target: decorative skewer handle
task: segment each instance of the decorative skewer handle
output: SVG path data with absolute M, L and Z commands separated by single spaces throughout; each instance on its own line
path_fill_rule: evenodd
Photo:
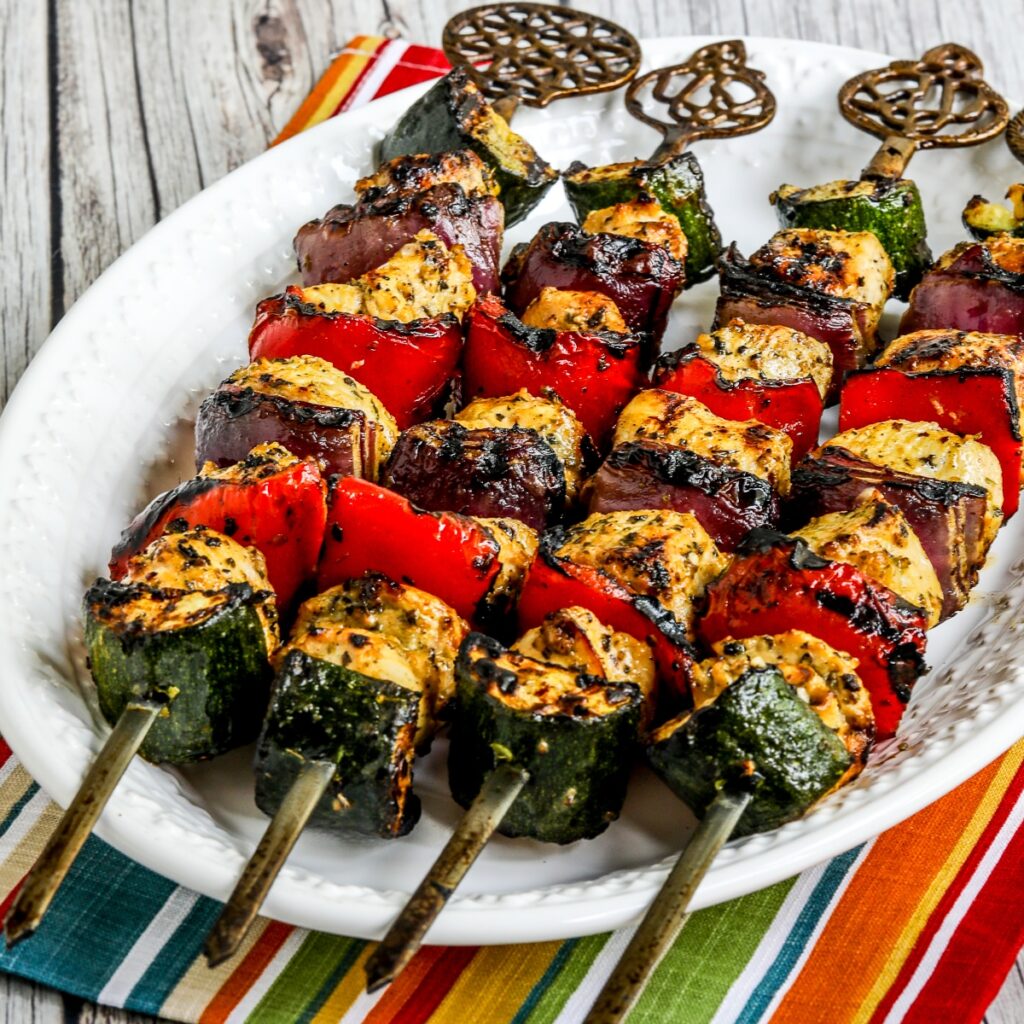
M 204 949 L 209 967 L 214 967 L 231 957 L 241 945 L 267 894 L 313 812 L 334 777 L 336 767 L 332 762 L 313 760 L 304 763 L 264 833 L 228 901 L 207 938 Z
M 760 130 L 773 119 L 776 108 L 775 97 L 764 83 L 764 73 L 747 65 L 745 47 L 741 39 L 716 43 L 700 48 L 682 63 L 652 71 L 632 81 L 626 93 L 626 107 L 631 115 L 661 132 L 665 138 L 652 158 L 655 163 L 681 154 L 694 140 L 735 137 Z M 665 106 L 664 116 L 657 116 L 653 111 L 655 104 Z
M 688 907 L 694 893 L 721 848 L 728 840 L 751 798 L 748 792 L 724 789 L 714 799 L 693 835 L 681 854 L 585 1020 L 585 1024 L 611 1024 L 622 1021 L 634 1004 L 646 981 L 678 934 L 689 916 Z
M 403 969 L 419 948 L 427 932 L 518 796 L 529 777 L 525 771 L 506 763 L 497 767 L 488 777 L 439 856 L 366 964 L 367 991 L 371 993 L 390 983 Z
M 861 176 L 866 180 L 892 180 L 900 178 L 916 149 L 977 145 L 997 136 L 1005 129 L 1009 115 L 1006 103 L 984 79 L 984 64 L 971 50 L 949 42 L 928 50 L 918 61 L 897 60 L 882 68 L 868 70 L 851 78 L 841 87 L 838 98 L 841 114 L 856 127 L 885 140 Z
M 487 4 L 457 13 L 445 26 L 442 37 L 443 51 L 453 66 L 466 65 L 499 114 L 509 121 L 520 103 L 542 108 L 555 99 L 618 88 L 635 76 L 640 64 L 640 47 L 634 36 L 617 24 L 596 15 L 551 4 L 511 2 Z
M 30 872 L 4 922 L 8 949 L 35 931 L 122 776 L 144 740 L 163 705 L 157 702 L 130 703 L 122 713 L 84 779 L 82 784 Z

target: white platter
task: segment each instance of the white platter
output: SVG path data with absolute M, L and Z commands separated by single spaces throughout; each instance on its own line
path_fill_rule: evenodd
M 256 300 L 281 289 L 292 273 L 291 237 L 300 224 L 350 196 L 352 181 L 370 167 L 371 144 L 420 91 L 419 87 L 334 119 L 257 158 L 205 191 L 159 224 L 105 273 L 64 318 L 25 374 L 0 421 L 0 567 L 0 729 L 26 767 L 58 803 L 67 804 L 107 731 L 93 713 L 79 642 L 78 606 L 84 586 L 103 571 L 111 545 L 132 514 L 158 490 L 190 475 L 190 421 L 203 395 L 246 358 L 245 340 Z M 931 674 L 920 682 L 897 739 L 878 749 L 862 778 L 798 822 L 727 846 L 696 896 L 701 907 L 754 891 L 855 846 L 948 792 L 1024 735 L 1023 580 L 1024 513 L 1004 528 L 968 610 L 930 635 Z M 598 932 L 634 920 L 652 897 L 694 820 L 655 778 L 638 769 L 622 818 L 597 840 L 561 848 L 499 838 L 488 848 L 429 936 L 432 941 L 459 944 L 544 940 Z M 843 79 L 890 58 L 851 49 L 771 39 L 747 40 L 751 64 L 765 70 L 778 99 L 778 116 L 766 131 L 737 140 L 698 145 L 722 234 L 749 252 L 776 228 L 766 195 L 782 181 L 805 185 L 856 174 L 873 152 L 874 142 L 839 119 L 834 96 Z M 179 773 L 135 761 L 103 816 L 97 833 L 124 853 L 185 886 L 224 899 L 265 823 L 252 802 L 248 749 Z M 412 835 L 399 841 L 354 843 L 316 834 L 304 836 L 265 905 L 267 915 L 316 929 L 364 937 L 379 936 L 439 849 L 458 811 L 446 793 L 443 741 L 416 770 L 425 816 Z M 545 111 L 521 110 L 516 125 L 556 167 L 580 158 L 594 165 L 651 153 L 657 136 L 625 114 L 619 94 L 556 103 Z M 923 192 L 935 252 L 960 239 L 959 209 L 974 191 L 997 197 L 1021 173 L 1000 140 L 976 149 L 920 154 L 911 169 Z M 666 341 L 679 343 L 710 322 L 717 285 L 712 281 L 686 293 L 676 306 Z M 709 38 L 645 40 L 646 67 L 675 63 Z M 558 188 L 529 220 L 510 233 L 509 243 L 525 239 L 547 220 L 572 218 Z

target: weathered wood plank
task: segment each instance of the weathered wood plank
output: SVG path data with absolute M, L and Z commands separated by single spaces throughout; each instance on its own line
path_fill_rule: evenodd
M 0 979 L 0 1020 L 14 1024 L 64 1024 L 66 1019 L 63 999 L 59 993 L 12 976 L 2 975 Z
M 0 164 L 0 250 L 3 254 L 3 273 L 0 282 L 0 409 L 51 325 L 50 253 L 59 249 L 59 239 L 51 239 L 48 48 L 46 5 L 34 0 L 16 0 L 0 5 L 0 51 L 2 66 L 0 85 L 0 129 L 2 133 L 3 160 Z

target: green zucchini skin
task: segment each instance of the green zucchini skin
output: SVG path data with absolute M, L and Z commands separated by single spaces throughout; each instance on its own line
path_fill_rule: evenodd
M 456 697 L 451 719 L 448 765 L 450 790 L 458 803 L 467 808 L 500 758 L 529 771 L 529 780 L 497 830 L 505 835 L 561 844 L 592 838 L 604 831 L 621 810 L 636 748 L 642 698 L 639 689 L 631 683 L 613 684 L 626 698 L 612 713 L 599 717 L 577 718 L 567 714 L 544 715 L 513 709 L 487 692 L 487 683 L 496 668 L 492 660 L 505 652 L 499 643 L 480 634 L 470 634 L 464 641 L 457 664 Z M 583 676 L 587 683 L 604 684 L 603 680 Z M 483 655 L 477 661 L 471 657 L 473 651 Z
M 223 606 L 203 621 L 176 630 L 116 632 L 103 612 L 137 595 L 140 585 L 100 579 L 86 592 L 83 610 L 85 642 L 103 716 L 113 725 L 131 700 L 156 700 L 167 704 L 140 747 L 140 753 L 147 761 L 185 764 L 210 758 L 255 739 L 266 704 L 271 674 L 265 634 L 256 606 L 268 598 L 244 583 L 228 584 L 229 597 Z
M 713 703 L 688 716 L 677 729 L 653 742 L 646 753 L 653 768 L 669 786 L 698 816 L 702 816 L 723 783 L 744 781 L 754 796 L 738 825 L 736 835 L 766 831 L 801 815 L 809 806 L 835 786 L 851 764 L 851 757 L 837 735 L 833 733 L 776 669 L 752 669 L 730 684 Z
M 580 224 L 590 212 L 625 202 L 653 199 L 666 211 L 677 216 L 687 240 L 688 248 L 685 264 L 685 288 L 712 277 L 722 245 L 721 235 L 706 197 L 703 173 L 695 155 L 688 151 L 662 162 L 636 162 L 589 169 L 578 163 L 571 165 L 563 177 L 566 194 Z
M 470 149 L 477 153 L 493 172 L 505 212 L 505 226 L 509 227 L 524 219 L 542 199 L 558 178 L 558 174 L 536 152 L 528 142 L 508 127 L 506 122 L 493 109 L 462 67 L 457 68 L 441 79 L 403 114 L 380 143 L 378 158 L 381 163 L 402 156 Z M 485 136 L 488 125 L 505 135 L 517 153 L 503 155 Z
M 906 178 L 893 181 L 862 182 L 858 181 L 840 182 L 830 197 L 817 197 L 808 194 L 813 191 L 783 184 L 770 198 L 781 226 L 833 230 L 868 231 L 876 235 L 888 254 L 896 272 L 894 296 L 905 301 L 934 259 L 927 243 L 927 231 L 921 195 L 915 182 Z
M 257 807 L 267 815 L 274 814 L 306 759 L 332 760 L 337 766 L 334 780 L 312 815 L 309 825 L 339 833 L 353 833 L 391 838 L 409 833 L 420 816 L 420 801 L 411 791 L 413 744 L 421 695 L 396 684 L 371 678 L 293 648 L 284 657 L 274 681 L 269 708 L 257 746 L 255 765 Z

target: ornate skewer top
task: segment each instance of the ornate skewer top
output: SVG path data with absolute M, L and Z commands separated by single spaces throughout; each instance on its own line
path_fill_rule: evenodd
M 739 39 L 707 45 L 698 50 L 682 63 L 652 71 L 634 80 L 627 91 L 626 106 L 632 115 L 666 135 L 659 156 L 679 153 L 694 140 L 731 137 L 758 131 L 774 118 L 776 106 L 774 95 L 764 83 L 764 73 L 747 65 L 745 45 Z M 664 105 L 667 118 L 656 116 L 651 107 L 656 104 Z
M 622 86 L 635 75 L 640 63 L 640 46 L 632 34 L 609 20 L 581 11 L 537 3 L 494 3 L 473 8 L 455 15 L 445 26 L 442 39 L 443 50 L 452 64 L 470 66 L 478 84 L 492 101 L 512 98 L 529 106 L 543 107 L 557 98 L 613 89 Z

